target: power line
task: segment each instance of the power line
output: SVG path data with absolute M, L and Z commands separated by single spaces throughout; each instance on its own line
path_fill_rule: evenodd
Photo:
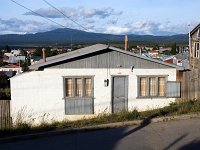
M 50 19 L 32 10 L 17 2 L 13 0 L 9 0 L 16 4 L 28 10 L 37 15 L 50 21 L 64 28 L 66 28 L 66 26 L 65 26 Z
M 45 0 L 43 0 L 44 2 L 56 10 L 63 15 L 63 16 L 71 21 L 85 30 L 88 31 L 88 29 L 83 26 L 79 23 L 70 18 L 70 17 L 66 15 L 61 11 L 57 8 Z

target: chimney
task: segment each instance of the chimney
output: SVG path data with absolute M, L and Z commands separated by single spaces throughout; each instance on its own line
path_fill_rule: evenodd
M 45 49 L 46 48 L 42 48 L 42 52 L 43 60 L 44 64 L 46 62 Z
M 128 48 L 128 37 L 129 36 L 125 35 L 125 45 L 124 49 L 127 50 Z

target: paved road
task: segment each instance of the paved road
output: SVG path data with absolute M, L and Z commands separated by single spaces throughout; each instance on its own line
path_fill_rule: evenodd
M 162 149 L 166 150 L 171 149 L 179 149 L 183 150 L 188 149 L 188 150 L 195 149 L 200 149 L 200 119 L 187 119 L 189 120 L 172 121 L 160 123 L 148 124 L 141 126 L 136 126 L 123 128 L 109 129 L 103 130 L 78 133 L 55 136 L 46 137 L 36 139 L 20 141 L 10 143 L 0 144 L 0 150 L 132 150 L 136 149 L 138 150 L 153 149 L 157 150 Z

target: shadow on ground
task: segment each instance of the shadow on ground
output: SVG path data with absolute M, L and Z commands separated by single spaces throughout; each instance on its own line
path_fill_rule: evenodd
M 199 150 L 200 148 L 200 140 L 198 139 L 196 139 L 191 142 L 181 147 L 179 150 Z
M 78 133 L 62 135 L 54 136 L 50 136 L 41 138 L 18 141 L 10 143 L 7 143 L 1 144 L 0 149 L 13 150 L 23 150 L 27 149 L 32 150 L 46 149 L 50 150 L 59 149 L 76 150 L 80 149 L 85 150 L 85 149 L 90 150 L 90 149 L 101 150 L 110 150 L 115 149 L 119 141 L 133 133 L 134 133 L 149 125 L 151 123 L 151 119 L 157 116 L 151 116 L 145 119 L 144 119 L 142 123 L 138 126 L 127 131 L 128 128 L 118 128 L 106 130 L 87 132 Z

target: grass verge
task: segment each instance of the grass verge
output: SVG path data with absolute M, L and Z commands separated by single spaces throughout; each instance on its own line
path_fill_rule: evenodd
M 198 100 L 191 100 L 186 102 L 178 103 L 171 103 L 170 106 L 165 107 L 160 109 L 156 109 L 147 111 L 139 112 L 136 110 L 130 111 L 132 112 L 123 111 L 118 113 L 112 114 L 101 114 L 94 118 L 90 119 L 83 119 L 75 121 L 67 121 L 57 122 L 55 121 L 51 123 L 48 123 L 44 121 L 39 125 L 37 126 L 33 126 L 30 124 L 22 122 L 20 122 L 14 126 L 10 128 L 7 128 L 0 130 L 0 136 L 2 137 L 10 135 L 14 135 L 21 134 L 31 133 L 43 131 L 47 131 L 56 129 L 69 128 L 78 128 L 86 126 L 90 126 L 109 123 L 120 122 L 136 120 L 141 120 L 147 118 L 151 118 L 167 116 L 178 115 L 192 113 L 200 112 L 200 101 Z

